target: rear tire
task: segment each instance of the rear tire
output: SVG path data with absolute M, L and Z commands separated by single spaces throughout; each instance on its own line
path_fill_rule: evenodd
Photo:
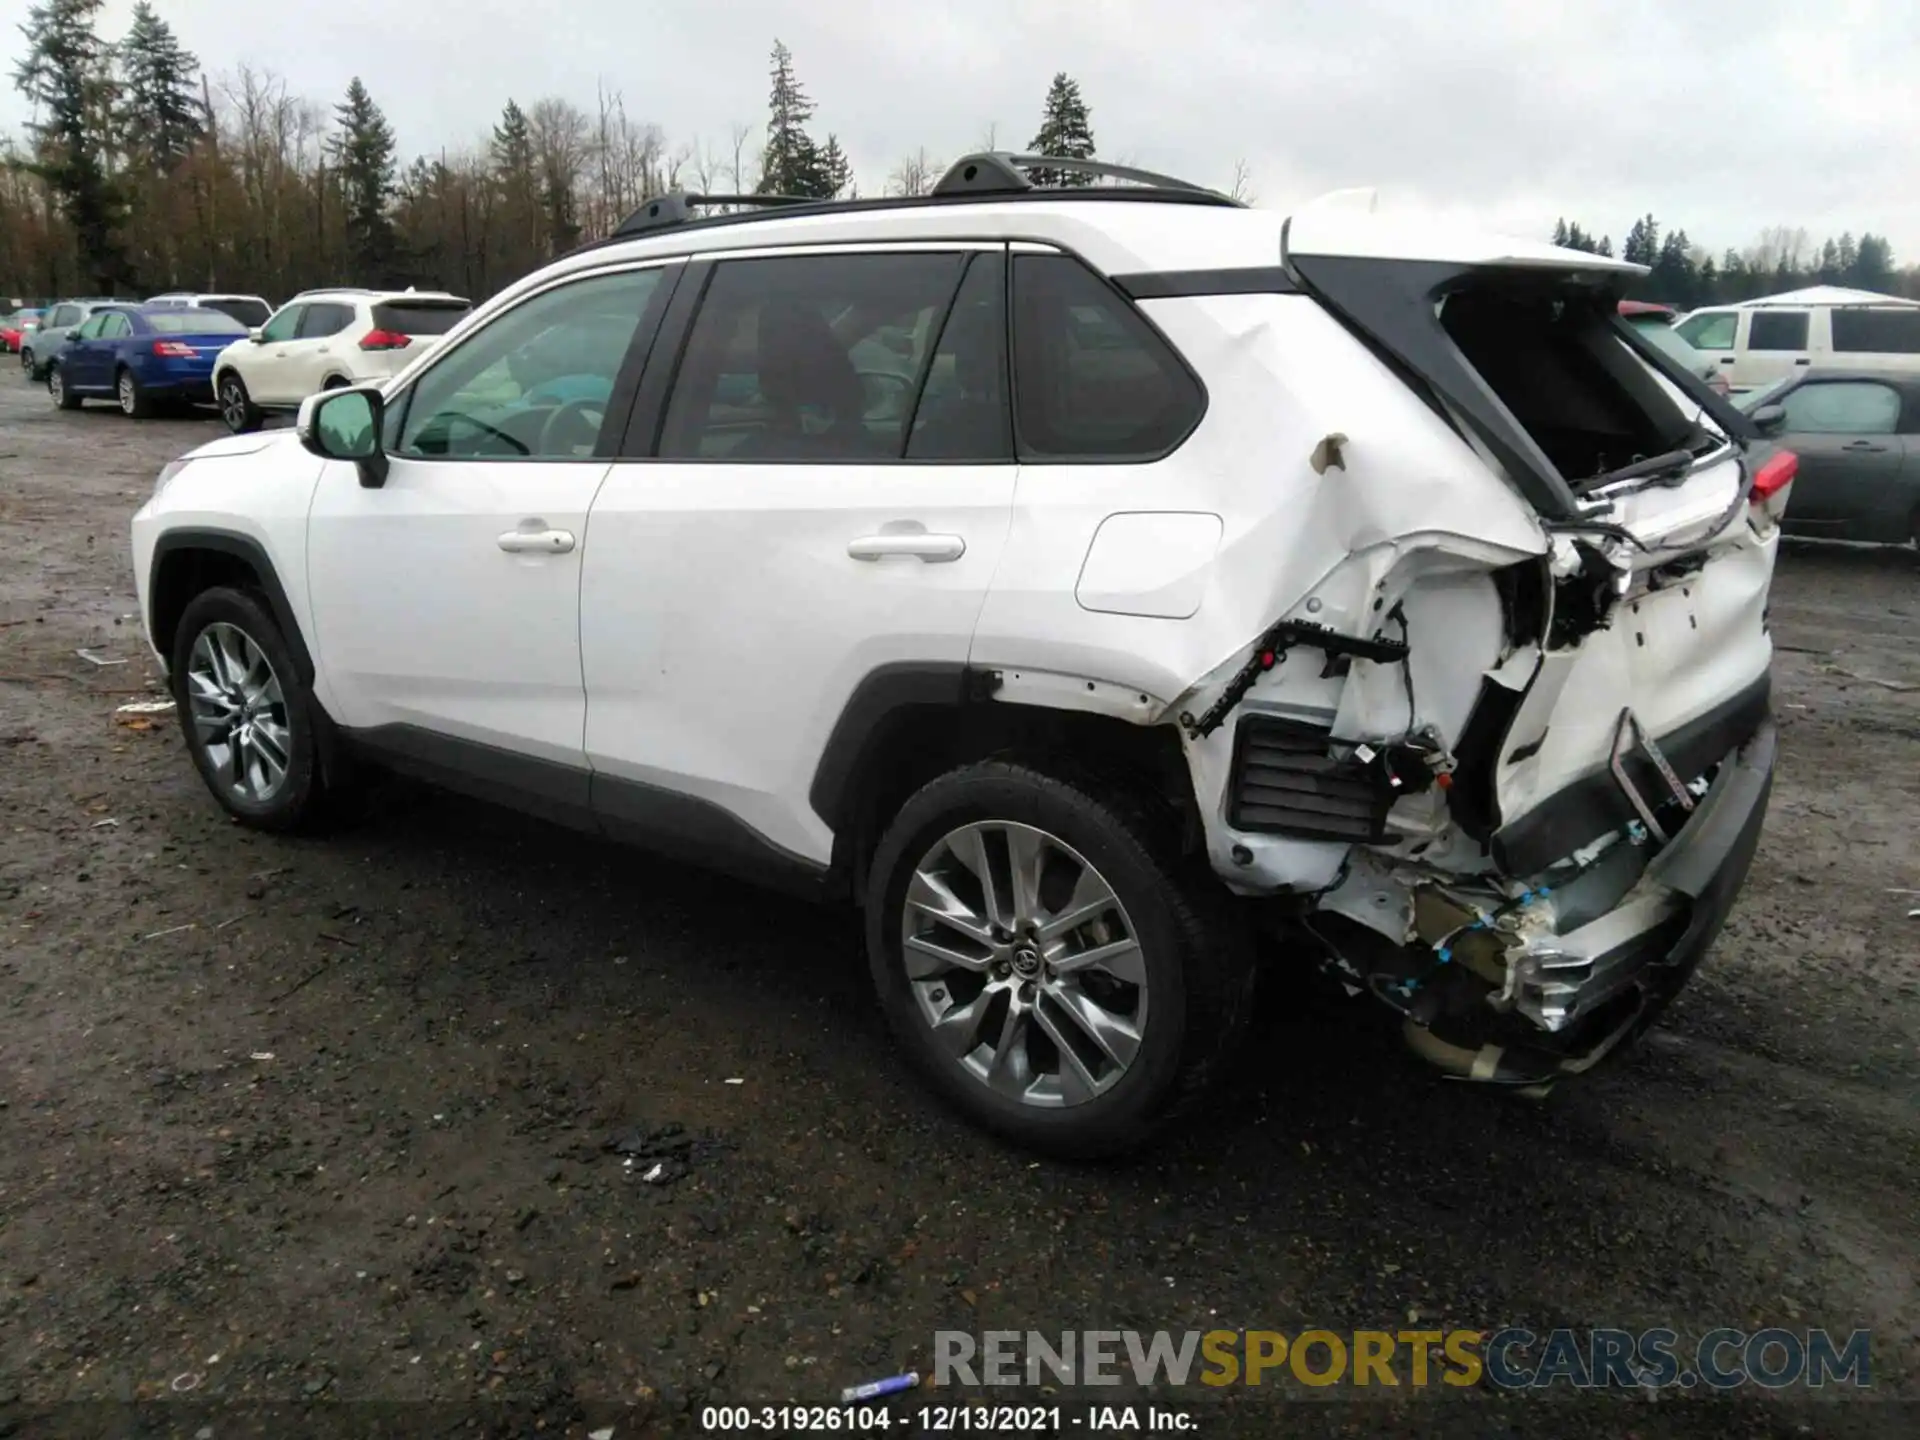
M 57 408 L 68 411 L 80 409 L 82 398 L 67 387 L 58 364 L 49 369 L 46 382 L 49 395 Z
M 898 1040 L 930 1087 L 977 1124 L 1030 1149 L 1063 1157 L 1094 1158 L 1138 1148 L 1211 1087 L 1238 1049 L 1250 1017 L 1254 971 L 1250 937 L 1211 874 L 1179 857 L 1165 839 L 1172 827 L 1128 795 L 1000 759 L 970 765 L 933 780 L 908 800 L 880 840 L 867 888 L 868 958 L 884 1012 Z M 1012 873 L 1024 857 L 1035 880 L 1022 886 Z M 995 878 L 992 892 L 977 880 L 980 867 Z M 1062 932 L 1064 916 L 1085 917 Z
M 260 429 L 264 419 L 263 414 L 252 402 L 246 385 L 237 374 L 228 371 L 219 378 L 216 388 L 216 401 L 223 421 L 231 433 L 238 434 L 254 432 Z
M 155 412 L 155 405 L 151 397 L 130 370 L 123 368 L 116 375 L 116 396 L 120 410 L 128 417 L 137 419 L 150 418 Z
M 20 353 L 21 368 L 32 378 L 34 367 L 33 357 L 31 349 L 23 348 Z
M 199 593 L 187 606 L 174 637 L 172 660 L 173 693 L 189 753 L 213 797 L 240 823 L 267 832 L 289 832 L 316 829 L 329 818 L 328 791 L 320 761 L 320 728 L 325 719 L 298 670 L 284 637 L 259 594 L 219 586 Z

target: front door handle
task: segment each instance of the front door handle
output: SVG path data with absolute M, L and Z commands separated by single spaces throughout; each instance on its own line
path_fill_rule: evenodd
M 1843 448 L 1848 451 L 1857 452 L 1884 453 L 1887 449 L 1885 445 L 1863 440 L 1857 440 L 1846 444 Z
M 910 532 L 906 533 L 885 533 L 861 537 L 849 543 L 847 553 L 852 559 L 873 561 L 892 556 L 916 557 L 927 563 L 951 562 L 960 558 L 965 552 L 965 539 L 956 535 Z
M 509 553 L 556 554 L 571 552 L 575 546 L 575 537 L 571 532 L 555 529 L 538 530 L 517 530 L 505 532 L 498 537 L 499 549 Z

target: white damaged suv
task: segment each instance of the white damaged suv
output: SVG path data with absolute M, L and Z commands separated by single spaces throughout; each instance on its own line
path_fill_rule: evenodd
M 1031 156 L 964 159 L 929 198 L 798 205 L 696 217 L 697 197 L 672 196 L 484 304 L 389 381 L 309 398 L 293 431 L 219 439 L 168 466 L 131 528 L 146 631 L 173 684 L 190 752 L 216 799 L 244 823 L 281 831 L 317 823 L 365 766 L 395 769 L 784 889 L 861 905 L 880 1003 L 926 1080 L 975 1120 L 1036 1149 L 1087 1155 L 1135 1146 L 1217 1075 L 1245 1030 L 1255 975 L 1297 984 L 1322 971 L 1385 1006 L 1417 1052 L 1455 1075 L 1532 1092 L 1588 1067 L 1648 1025 L 1702 958 L 1749 871 L 1772 787 L 1767 598 L 1793 457 L 1749 464 L 1749 422 L 1616 316 L 1637 267 L 1581 252 L 1389 220 L 1342 196 L 1285 219 L 1166 178 L 1105 167 L 1106 185 L 1033 189 Z

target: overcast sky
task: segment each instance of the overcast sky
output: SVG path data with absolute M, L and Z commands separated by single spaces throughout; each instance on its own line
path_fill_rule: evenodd
M 1540 234 L 1561 214 L 1620 242 L 1633 217 L 1648 210 L 1714 251 L 1747 245 L 1768 225 L 1805 226 L 1815 241 L 1846 229 L 1888 234 L 1901 264 L 1920 258 L 1920 7 L 1907 0 L 1748 0 L 1674 4 L 1642 0 L 1043 0 L 546 0 L 157 0 L 157 8 L 216 78 L 244 62 L 280 74 L 294 91 L 332 104 L 357 72 L 395 125 L 403 156 L 473 143 L 507 100 L 562 95 L 591 110 L 597 83 L 621 90 L 633 118 L 657 123 L 675 140 L 723 141 L 734 122 L 765 123 L 767 51 L 782 38 L 817 109 L 816 130 L 837 132 L 865 191 L 876 192 L 899 157 L 921 145 L 943 160 L 981 145 L 990 124 L 1004 148 L 1031 140 L 1051 74 L 1071 73 L 1089 101 L 1099 154 L 1224 187 L 1244 156 L 1260 204 L 1283 210 L 1328 189 L 1372 184 L 1387 203 L 1472 211 L 1497 228 Z M 123 32 L 133 0 L 107 0 L 106 34 Z M 17 96 L 0 93 L 0 123 L 13 128 L 27 117 Z M 29 0 L 0 0 L 7 37 L 26 16 Z

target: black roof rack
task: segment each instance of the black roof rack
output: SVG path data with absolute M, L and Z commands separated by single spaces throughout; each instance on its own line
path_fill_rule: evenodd
M 713 206 L 772 207 L 822 203 L 805 197 L 767 194 L 745 195 L 714 195 L 674 192 L 645 202 L 614 229 L 609 238 L 628 238 L 654 230 L 683 224 L 695 218 L 694 210 Z
M 1232 204 L 1229 197 L 1189 181 L 1144 170 L 1092 160 L 997 152 L 983 152 L 966 156 L 955 162 L 931 192 L 934 196 L 1019 193 L 1038 188 L 1023 171 L 1049 170 L 1073 175 L 1122 180 L 1149 188 L 1215 196 Z
M 907 197 L 892 196 L 829 200 L 783 195 L 708 195 L 676 192 L 646 201 L 606 236 L 586 241 L 569 254 L 587 253 L 663 229 L 718 227 L 760 221 L 767 210 L 794 216 L 837 215 L 1016 200 L 1141 201 L 1246 208 L 1229 196 L 1186 181 L 1131 168 L 1072 158 L 1023 156 L 999 152 L 966 157 L 956 163 L 930 194 Z M 1051 170 L 1068 176 L 1095 175 L 1132 181 L 1129 185 L 1109 186 L 1093 185 L 1039 186 L 1021 172 L 1023 168 Z M 702 208 L 736 206 L 734 213 L 697 214 Z

